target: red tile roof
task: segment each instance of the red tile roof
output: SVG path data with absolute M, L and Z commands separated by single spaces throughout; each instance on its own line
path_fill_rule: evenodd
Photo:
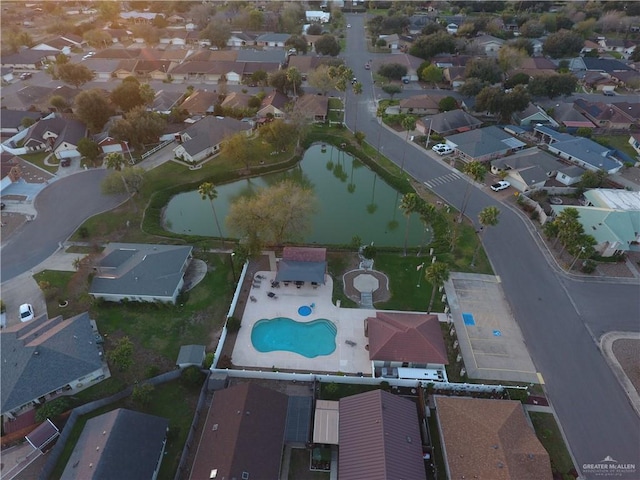
M 508 400 L 500 400 L 435 396 L 435 403 L 443 451 L 447 465 L 449 478 L 475 478 L 497 480 L 543 480 L 552 478 L 552 474 L 549 456 L 526 419 L 524 410 L 520 402 Z
M 217 479 L 241 479 L 244 471 L 249 474 L 249 479 L 279 479 L 287 411 L 288 399 L 286 395 L 253 383 L 243 383 L 215 393 L 208 414 L 189 479 L 198 480 L 211 478 L 211 472 L 217 469 Z
M 341 480 L 416 480 L 425 479 L 425 473 L 416 403 L 381 390 L 375 390 L 341 399 L 339 407 L 339 453 L 338 476 Z
M 369 355 L 371 360 L 378 360 L 404 362 L 421 363 L 448 364 L 446 348 L 437 315 L 381 312 L 376 312 L 376 317 L 367 317 L 369 344 Z

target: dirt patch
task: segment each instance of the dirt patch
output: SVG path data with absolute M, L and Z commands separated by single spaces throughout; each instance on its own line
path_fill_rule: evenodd
M 636 339 L 618 339 L 613 342 L 612 347 L 613 353 L 620 364 L 625 374 L 631 382 L 638 393 L 640 393 L 640 340 Z

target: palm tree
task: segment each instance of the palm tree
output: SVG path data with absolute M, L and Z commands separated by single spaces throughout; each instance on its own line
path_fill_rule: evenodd
M 421 223 L 422 221 L 424 227 L 423 236 L 417 256 L 420 256 L 425 242 L 426 236 L 428 230 L 428 226 L 432 223 L 437 213 L 436 207 L 432 204 L 424 202 L 419 212 Z
M 294 98 L 298 99 L 297 98 L 297 85 L 302 81 L 302 77 L 299 71 L 296 67 L 291 67 L 287 69 L 286 77 L 288 81 L 292 84 L 294 93 Z
M 353 85 L 353 92 L 356 97 L 356 104 L 354 112 L 355 112 L 354 127 L 354 134 L 357 133 L 357 115 L 358 111 L 357 98 L 362 94 L 363 90 L 363 86 L 361 82 L 358 82 Z
M 405 142 L 401 164 L 401 173 L 404 172 L 404 166 L 409 133 L 414 130 L 416 126 L 416 119 L 410 116 L 405 116 L 401 122 L 402 126 L 406 131 L 406 135 Z
M 210 203 L 219 235 L 222 241 L 223 247 L 225 246 L 224 238 L 222 234 L 220 226 L 218 220 L 216 211 L 214 205 L 214 201 L 217 197 L 218 194 L 213 183 L 209 182 L 203 182 L 198 188 L 198 192 L 203 200 L 209 199 Z
M 449 278 L 449 271 L 448 267 L 445 263 L 439 262 L 435 262 L 430 265 L 426 269 L 425 273 L 425 277 L 432 285 L 432 291 L 430 301 L 427 312 L 431 312 L 433 305 L 437 288 L 443 285 Z
M 476 258 L 481 245 L 484 234 L 486 231 L 485 227 L 494 226 L 499 223 L 499 218 L 500 211 L 497 207 L 493 206 L 489 206 L 481 210 L 478 215 L 478 219 L 481 225 L 480 230 L 480 238 L 477 246 L 474 252 L 471 262 L 471 266 L 474 267 Z
M 106 167 L 117 171 L 121 171 L 126 164 L 124 157 L 119 153 L 111 153 L 105 156 L 105 161 Z
M 409 227 L 410 215 L 415 212 L 419 210 L 421 200 L 416 193 L 410 193 L 403 195 L 399 207 L 403 212 L 406 218 L 405 236 L 404 243 L 404 247 L 403 256 L 407 256 L 407 247 Z
M 472 178 L 476 182 L 483 182 L 485 177 L 487 173 L 487 168 L 483 163 L 476 161 L 472 161 L 465 164 L 463 168 L 463 172 Z M 462 222 L 465 213 L 469 198 L 470 194 L 471 182 L 468 182 L 463 199 L 458 219 L 458 223 Z

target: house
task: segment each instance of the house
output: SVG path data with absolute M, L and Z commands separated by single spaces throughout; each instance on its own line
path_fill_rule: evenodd
M 14 54 L 4 55 L 0 57 L 1 66 L 5 68 L 9 68 L 20 71 L 27 70 L 36 70 L 41 68 L 44 62 L 48 60 L 55 60 L 55 51 L 26 49 Z
M 447 397 L 438 395 L 434 397 L 438 426 L 447 478 L 484 478 L 498 480 L 551 480 L 553 477 L 549 455 L 538 439 L 526 415 L 521 403 L 517 401 L 472 398 L 466 397 Z
M 610 174 L 618 172 L 622 167 L 622 163 L 618 160 L 612 157 L 613 150 L 603 146 L 589 139 L 581 137 L 574 137 L 573 139 L 554 142 L 548 145 L 548 150 L 571 162 L 589 170 L 595 171 L 602 170 Z
M 184 276 L 192 257 L 192 246 L 182 246 L 144 244 L 110 243 L 104 251 L 95 269 L 95 273 L 88 292 L 93 298 L 116 302 L 120 302 L 124 300 L 144 302 L 159 302 L 175 304 L 176 299 L 184 284 Z
M 448 95 L 426 94 L 423 95 L 417 95 L 401 99 L 399 106 L 399 111 L 402 115 L 407 113 L 417 115 L 434 115 L 440 112 L 439 106 L 439 102 Z
M 640 73 L 636 71 L 630 70 L 629 71 L 611 72 L 610 77 L 617 85 L 637 91 L 640 78 Z
M 149 108 L 153 111 L 166 115 L 169 115 L 174 107 L 178 107 L 179 103 L 183 96 L 183 92 L 177 92 L 162 90 L 158 90 L 155 95 L 153 102 Z
M 228 479 L 251 479 L 255 478 L 274 479 L 280 478 L 282 452 L 283 453 L 288 400 L 286 395 L 251 382 L 243 383 L 215 392 L 197 448 L 189 479 L 196 480 L 211 478 Z
M 249 109 L 249 100 L 254 97 L 252 95 L 239 92 L 232 92 L 227 95 L 220 105 L 224 108 L 239 110 L 244 110 Z
M 198 162 L 210 156 L 214 156 L 218 154 L 224 140 L 238 133 L 243 132 L 248 136 L 251 134 L 251 126 L 247 123 L 239 121 L 229 117 L 224 117 L 206 116 L 182 132 L 179 137 L 181 144 L 174 149 L 175 156 L 190 162 Z
M 399 34 L 393 34 L 391 35 L 379 35 L 379 40 L 384 40 L 385 42 L 386 47 L 390 50 L 398 50 L 398 49 L 400 45 L 400 39 L 398 35 Z
M 446 138 L 446 142 L 450 147 L 454 148 L 464 161 L 486 161 L 504 156 L 524 148 L 526 144 L 515 138 L 496 126 L 488 126 L 490 127 L 480 128 L 450 136 Z
M 86 137 L 87 133 L 87 129 L 86 125 L 79 121 L 74 119 L 66 118 L 58 114 L 55 114 L 39 121 L 30 127 L 27 134 L 24 138 L 23 145 L 28 152 L 41 151 L 52 151 L 58 159 L 76 157 L 80 156 L 77 147 L 79 140 Z
M 580 98 L 574 101 L 574 108 L 586 117 L 598 127 L 603 128 L 625 130 L 629 130 L 634 122 L 634 118 L 614 105 L 601 102 L 591 102 Z
M 206 353 L 204 345 L 181 345 L 176 365 L 182 369 L 191 366 L 197 366 L 198 368 L 202 368 Z
M 196 90 L 180 104 L 179 108 L 187 111 L 191 115 L 203 115 L 212 114 L 215 106 L 219 100 L 219 96 L 216 91 Z
M 0 77 L 1 75 L 2 82 L 11 83 L 15 78 L 12 68 L 4 67 L 0 67 Z
M 485 55 L 493 57 L 497 57 L 499 49 L 505 44 L 505 40 L 489 35 L 480 35 L 472 39 L 471 44 L 472 48 L 476 50 Z
M 326 248 L 312 247 L 284 247 L 281 260 L 278 262 L 277 271 L 275 279 L 278 282 L 310 282 L 313 284 L 324 284 L 327 270 Z
M 102 132 L 93 136 L 93 139 L 97 144 L 103 154 L 114 153 L 119 153 L 129 156 L 131 153 L 127 142 L 117 140 L 108 133 L 113 125 L 115 120 L 122 118 L 120 115 L 116 117 L 112 117 L 105 125 Z
M 232 32 L 227 42 L 227 46 L 233 48 L 240 48 L 255 45 L 257 36 L 255 35 L 243 32 Z
M 531 77 L 538 76 L 548 76 L 557 74 L 556 70 L 557 66 L 550 60 L 544 57 L 527 57 L 522 59 L 519 65 L 510 72 L 510 77 L 518 73 L 523 73 Z
M 612 38 L 608 39 L 601 36 L 598 40 L 597 44 L 601 47 L 602 51 L 607 52 L 615 52 L 622 53 L 625 49 L 625 41 L 622 39 L 617 39 Z
M 314 55 L 298 55 L 294 56 L 290 56 L 288 60 L 288 68 L 294 67 L 303 75 L 307 75 L 313 71 L 319 66 L 326 62 L 327 58 Z
M 165 453 L 169 421 L 165 418 L 140 412 L 120 408 L 87 420 L 61 476 L 61 480 L 89 480 L 127 478 L 156 479 Z
M 116 75 L 116 71 L 119 69 L 121 60 L 117 59 L 106 59 L 93 57 L 82 61 L 82 64 L 94 72 L 95 75 L 94 80 L 109 81 Z
M 596 127 L 590 120 L 574 108 L 573 103 L 568 103 L 560 102 L 549 108 L 553 112 L 552 116 L 557 123 L 569 129 L 586 128 L 592 129 Z
M 42 116 L 41 112 L 36 112 L 20 110 L 4 109 L 0 109 L 0 136 L 5 137 L 12 136 L 25 128 L 22 124 L 23 120 L 27 118 L 35 121 L 39 120 Z
M 416 123 L 416 130 L 423 134 L 430 136 L 433 132 L 442 136 L 446 136 L 471 130 L 481 127 L 482 122 L 471 115 L 460 109 L 439 113 L 430 117 L 426 117 L 419 119 Z
M 260 107 L 256 115 L 260 118 L 271 116 L 275 118 L 284 118 L 286 115 L 286 106 L 289 102 L 289 97 L 274 89 L 269 95 L 264 98 Z
M 584 192 L 586 206 L 577 206 L 551 205 L 556 215 L 569 206 L 579 211 L 579 221 L 587 234 L 592 235 L 596 241 L 595 249 L 602 256 L 606 257 L 630 251 L 640 251 L 640 192 L 610 189 L 594 189 Z
M 558 127 L 559 125 L 556 121 L 539 106 L 532 103 L 530 103 L 526 109 L 520 112 L 516 112 L 512 115 L 516 125 L 525 126 L 536 124 L 550 125 L 553 127 Z
M 256 39 L 256 45 L 260 47 L 277 47 L 284 48 L 285 46 L 285 42 L 292 36 L 287 33 L 264 33 L 266 34 L 259 35 Z
M 580 57 L 584 65 L 584 70 L 603 72 L 609 74 L 615 72 L 632 70 L 629 66 L 619 60 L 607 58 L 587 57 Z
M 566 166 L 555 157 L 535 147 L 516 152 L 512 155 L 491 161 L 491 174 L 498 175 L 502 172 L 506 172 L 505 180 L 509 181 L 514 188 L 521 192 L 542 188 L 549 179 L 555 177 L 558 171 Z
M 634 149 L 638 154 L 639 156 L 640 154 L 640 134 L 636 133 L 634 133 L 630 135 L 628 142 Z
M 329 105 L 329 98 L 325 96 L 311 95 L 304 95 L 298 99 L 294 107 L 303 114 L 305 118 L 309 119 L 314 122 L 324 122 L 328 119 Z
M 449 363 L 439 321 L 437 315 L 377 311 L 374 317 L 365 318 L 365 335 L 369 340 L 369 357 L 372 362 L 375 376 L 387 378 L 406 378 L 433 381 L 446 381 L 445 365 Z
M 385 64 L 392 63 L 401 64 L 407 68 L 407 73 L 406 77 L 412 82 L 418 81 L 419 79 L 417 72 L 419 67 L 423 62 L 423 60 L 408 54 L 402 53 L 401 54 L 395 53 L 390 53 L 377 56 L 374 60 L 371 68 L 374 71 L 378 71 L 379 67 Z
M 70 55 L 73 48 L 82 48 L 86 43 L 81 37 L 71 34 L 65 34 L 65 35 L 52 38 L 38 44 L 31 48 L 34 50 L 41 50 L 53 52 L 56 54 L 61 54 Z
M 420 430 L 416 404 L 409 400 L 381 390 L 375 390 L 343 398 L 339 402 L 339 440 L 338 479 L 343 480 L 374 480 L 399 479 L 424 480 L 426 476 L 422 451 Z
M 315 10 L 311 11 L 305 11 L 305 18 L 307 23 L 321 23 L 319 24 L 329 23 L 331 15 L 330 12 L 326 12 L 321 10 L 317 11 Z
M 131 33 L 125 29 L 104 28 L 103 31 L 109 34 L 112 39 L 112 43 L 119 43 L 128 40 L 130 37 Z
M 455 90 L 461 87 L 465 82 L 465 67 L 461 66 L 452 66 L 448 67 L 444 67 L 443 72 L 443 76 L 447 83 Z
M 556 180 L 565 185 L 570 186 L 580 182 L 582 180 L 582 176 L 586 170 L 576 165 L 567 165 L 560 169 L 559 169 L 556 175 Z
M 12 418 L 24 408 L 42 403 L 63 393 L 72 394 L 95 384 L 105 378 L 108 373 L 108 367 L 103 362 L 102 350 L 96 343 L 96 332 L 93 328 L 88 314 L 86 312 L 64 320 L 61 316 L 50 319 L 42 315 L 26 323 L 17 324 L 0 330 L 0 347 L 6 364 L 11 364 L 11 368 L 0 368 L 2 388 L 0 392 L 2 414 Z
M 129 20 L 135 23 L 150 23 L 158 16 L 164 17 L 164 14 L 160 13 L 150 12 L 126 11 L 128 12 L 121 12 L 119 15 L 121 19 L 125 20 Z
M 0 155 L 0 192 L 13 183 L 17 182 L 21 177 L 21 171 L 19 158 L 9 153 L 3 152 Z
M 640 125 L 640 103 L 620 102 L 613 102 L 611 105 L 616 108 L 620 111 L 624 113 L 633 120 L 634 124 Z
M 282 49 L 265 50 L 247 49 L 242 49 L 234 52 L 237 56 L 235 61 L 249 63 L 264 63 L 268 64 L 272 63 L 276 63 L 280 65 L 284 65 L 286 61 L 286 51 Z

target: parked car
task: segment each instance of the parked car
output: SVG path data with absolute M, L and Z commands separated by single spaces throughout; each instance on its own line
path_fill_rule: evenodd
M 20 321 L 22 322 L 26 322 L 32 320 L 34 317 L 34 313 L 33 308 L 31 304 L 22 304 L 19 308 L 20 317 Z
M 454 150 L 449 146 L 445 144 L 437 144 L 432 147 L 432 151 L 433 151 L 441 155 L 451 154 Z
M 364 67 L 366 71 L 367 70 L 371 70 L 369 69 L 371 68 L 369 63 L 366 63 Z
M 24 80 L 28 79 L 32 77 L 32 73 L 28 72 L 25 72 L 21 74 L 19 78 L 22 80 Z
M 85 60 L 88 59 L 94 56 L 96 52 L 92 51 L 90 52 L 89 52 L 82 57 L 84 61 Z
M 71 159 L 69 158 L 65 158 L 60 161 L 60 166 L 63 167 L 69 167 L 71 164 Z
M 615 91 L 611 90 L 605 90 L 602 92 L 604 96 L 616 96 L 616 95 Z
M 497 192 L 506 189 L 510 187 L 510 183 L 507 181 L 500 181 L 496 183 L 491 185 L 490 187 L 493 191 Z
M 351 28 L 351 24 L 347 24 L 347 28 Z

